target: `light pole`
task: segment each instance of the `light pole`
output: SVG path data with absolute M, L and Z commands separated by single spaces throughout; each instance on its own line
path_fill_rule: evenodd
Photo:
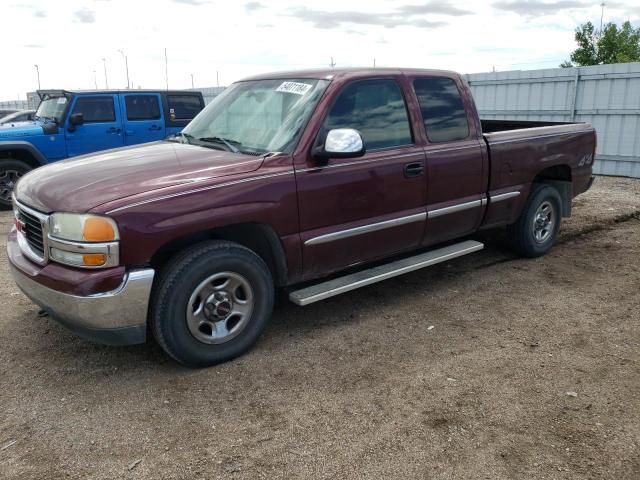
M 168 64 L 167 49 L 166 46 L 164 50 L 165 64 L 165 73 L 166 83 L 166 87 L 167 91 L 169 89 L 168 76 Z
M 107 71 L 106 64 L 106 58 L 103 57 L 102 59 L 103 63 L 105 80 L 105 88 L 107 89 L 109 88 L 108 85 Z
M 95 68 L 93 71 L 94 77 L 94 81 L 95 89 L 98 90 L 97 80 L 97 76 Z
M 41 88 L 40 81 L 39 67 L 36 63 L 34 66 L 36 70 L 37 74 L 38 91 Z
M 194 87 L 194 77 L 193 73 L 189 74 L 191 75 L 191 80 L 192 90 Z
M 126 74 L 127 82 L 127 89 L 131 88 L 130 87 L 129 77 L 128 64 L 128 59 L 126 55 L 123 50 L 119 49 L 118 52 L 124 57 L 125 63 Z

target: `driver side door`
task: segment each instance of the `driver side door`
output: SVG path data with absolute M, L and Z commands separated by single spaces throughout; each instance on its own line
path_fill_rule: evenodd
M 333 158 L 318 160 L 308 152 L 304 163 L 296 165 L 300 223 L 305 279 L 317 278 L 348 267 L 388 256 L 417 247 L 423 235 L 426 219 L 425 155 L 422 147 L 415 144 L 402 87 L 394 77 L 369 80 L 357 80 L 345 85 L 337 96 L 324 120 L 319 140 L 331 129 L 350 128 L 358 130 L 362 137 L 366 151 L 365 155 L 357 158 Z
M 102 95 L 84 95 L 76 97 L 66 121 L 65 136 L 68 156 L 71 157 L 108 149 L 120 147 L 124 144 L 120 111 L 117 105 L 113 94 L 104 94 Z M 72 126 L 69 117 L 79 113 L 83 114 L 83 124 Z

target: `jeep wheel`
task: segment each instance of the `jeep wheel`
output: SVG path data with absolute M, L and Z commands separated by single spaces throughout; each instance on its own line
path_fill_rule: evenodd
M 19 178 L 32 169 L 25 163 L 21 161 L 12 159 L 0 159 L 0 208 L 4 209 L 11 208 L 12 202 L 12 195 L 15 184 Z
M 220 241 L 210 241 L 193 246 L 170 261 L 160 273 L 151 304 L 150 321 L 152 331 L 159 344 L 171 357 L 190 367 L 205 367 L 232 359 L 249 350 L 259 337 L 271 315 L 274 299 L 274 287 L 271 273 L 262 259 L 252 251 L 238 244 Z
M 549 185 L 540 184 L 535 185 L 519 218 L 514 224 L 508 226 L 507 232 L 513 247 L 520 254 L 527 257 L 537 257 L 543 255 L 549 251 L 556 241 L 561 221 L 562 201 L 558 191 Z

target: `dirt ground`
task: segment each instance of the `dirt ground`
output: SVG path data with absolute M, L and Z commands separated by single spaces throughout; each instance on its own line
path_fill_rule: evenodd
M 640 479 L 640 181 L 600 177 L 591 191 L 576 200 L 573 217 L 564 223 L 560 242 L 548 256 L 534 260 L 517 259 L 504 246 L 501 232 L 485 236 L 487 250 L 303 308 L 288 304 L 278 308 L 267 331 L 253 351 L 236 361 L 204 370 L 186 370 L 167 358 L 155 344 L 125 348 L 98 346 L 76 338 L 50 319 L 37 317 L 38 309 L 19 292 L 9 277 L 3 246 L 0 262 L 0 479 L 116 478 L 135 479 L 285 478 L 334 479 Z M 4 244 L 10 225 L 10 212 L 0 216 L 0 244 Z

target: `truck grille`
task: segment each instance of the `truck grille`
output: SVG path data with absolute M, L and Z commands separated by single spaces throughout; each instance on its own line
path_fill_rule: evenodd
M 25 223 L 24 234 L 26 239 L 30 246 L 34 251 L 44 257 L 44 242 L 42 225 L 39 218 L 18 207 L 19 213 L 19 218 Z

